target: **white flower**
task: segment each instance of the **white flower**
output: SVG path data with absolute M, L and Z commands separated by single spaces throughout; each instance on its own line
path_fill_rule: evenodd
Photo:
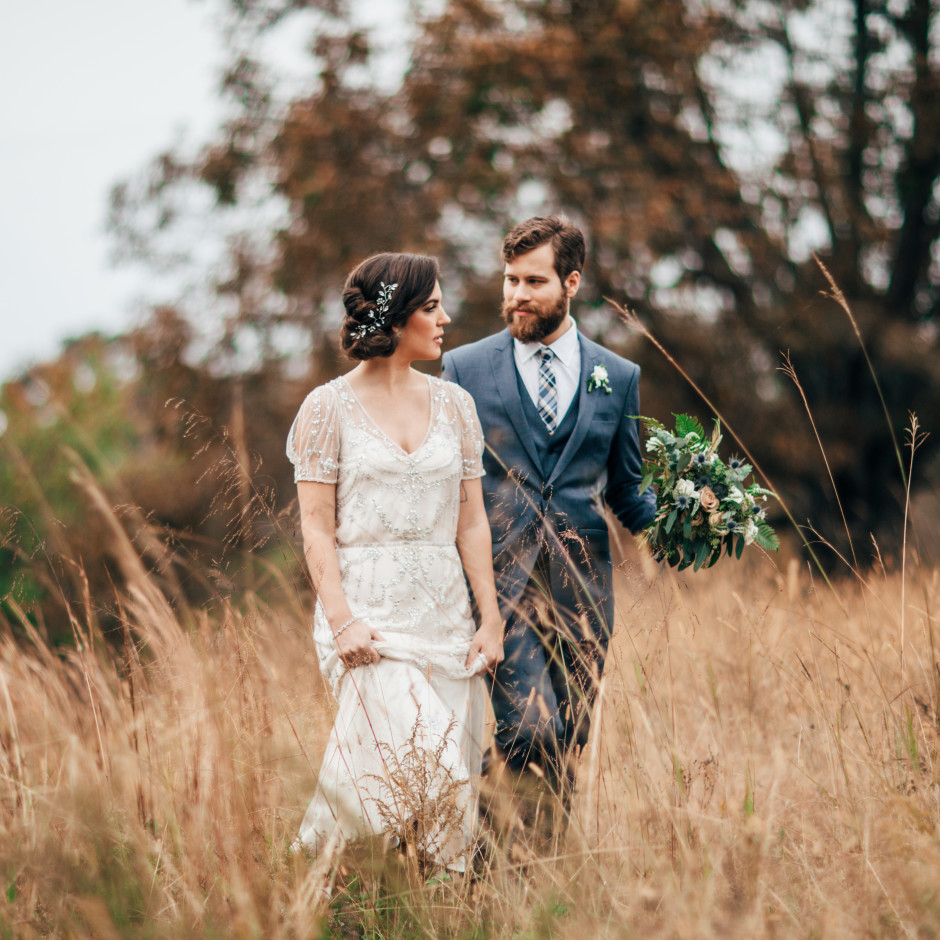
M 612 390 L 609 381 L 609 377 L 606 367 L 602 364 L 597 364 L 594 367 L 589 378 L 587 386 L 588 393 L 598 388 L 602 388 L 607 394 L 611 394 Z
M 750 545 L 755 539 L 758 533 L 758 527 L 753 519 L 749 519 L 746 524 L 744 535 L 744 540 L 746 545 Z
M 699 498 L 699 493 L 696 489 L 694 483 L 690 480 L 682 478 L 675 485 L 674 491 L 676 495 L 683 495 L 688 497 L 691 499 Z

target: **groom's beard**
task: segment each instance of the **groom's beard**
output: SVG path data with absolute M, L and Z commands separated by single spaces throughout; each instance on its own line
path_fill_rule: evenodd
M 512 336 L 524 343 L 539 342 L 552 333 L 560 326 L 568 312 L 569 298 L 562 292 L 557 302 L 549 310 L 532 302 L 518 305 L 503 301 L 501 313 L 503 319 L 506 323 Z M 521 306 L 531 313 L 529 317 L 516 317 L 515 311 Z

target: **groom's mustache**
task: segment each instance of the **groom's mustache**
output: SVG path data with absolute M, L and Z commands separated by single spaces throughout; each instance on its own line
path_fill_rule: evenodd
M 502 310 L 504 316 L 509 316 L 517 312 L 521 312 L 538 315 L 539 310 L 525 304 L 520 304 L 512 305 L 504 304 Z

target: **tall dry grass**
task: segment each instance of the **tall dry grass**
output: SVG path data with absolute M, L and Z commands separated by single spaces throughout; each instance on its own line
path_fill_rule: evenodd
M 115 519 L 112 538 L 128 587 L 121 597 L 122 643 L 105 642 L 97 629 L 95 597 L 73 615 L 74 649 L 53 653 L 21 616 L 26 641 L 0 640 L 0 925 L 8 937 L 188 938 L 193 937 L 928 937 L 940 935 L 940 788 L 938 738 L 940 572 L 908 566 L 905 579 L 878 569 L 830 587 L 794 561 L 782 570 L 760 557 L 694 575 L 624 564 L 618 577 L 618 624 L 588 752 L 583 755 L 569 836 L 557 854 L 538 858 L 495 852 L 476 881 L 430 877 L 407 858 L 363 849 L 332 864 L 291 855 L 288 849 L 313 788 L 332 715 L 332 702 L 318 675 L 305 606 L 286 581 L 268 583 L 267 603 L 254 593 L 197 610 L 168 606 Z M 105 513 L 106 502 L 87 479 L 84 487 Z

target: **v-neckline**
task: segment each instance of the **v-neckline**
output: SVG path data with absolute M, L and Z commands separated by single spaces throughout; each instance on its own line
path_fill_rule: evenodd
M 430 435 L 434 422 L 433 409 L 434 405 L 431 387 L 431 380 L 429 376 L 425 376 L 427 386 L 429 407 L 429 417 L 427 429 L 421 440 L 414 450 L 408 451 L 390 436 L 378 423 L 363 403 L 344 374 L 340 377 L 352 397 L 371 425 L 385 440 L 402 454 L 410 458 L 419 452 L 425 445 Z

